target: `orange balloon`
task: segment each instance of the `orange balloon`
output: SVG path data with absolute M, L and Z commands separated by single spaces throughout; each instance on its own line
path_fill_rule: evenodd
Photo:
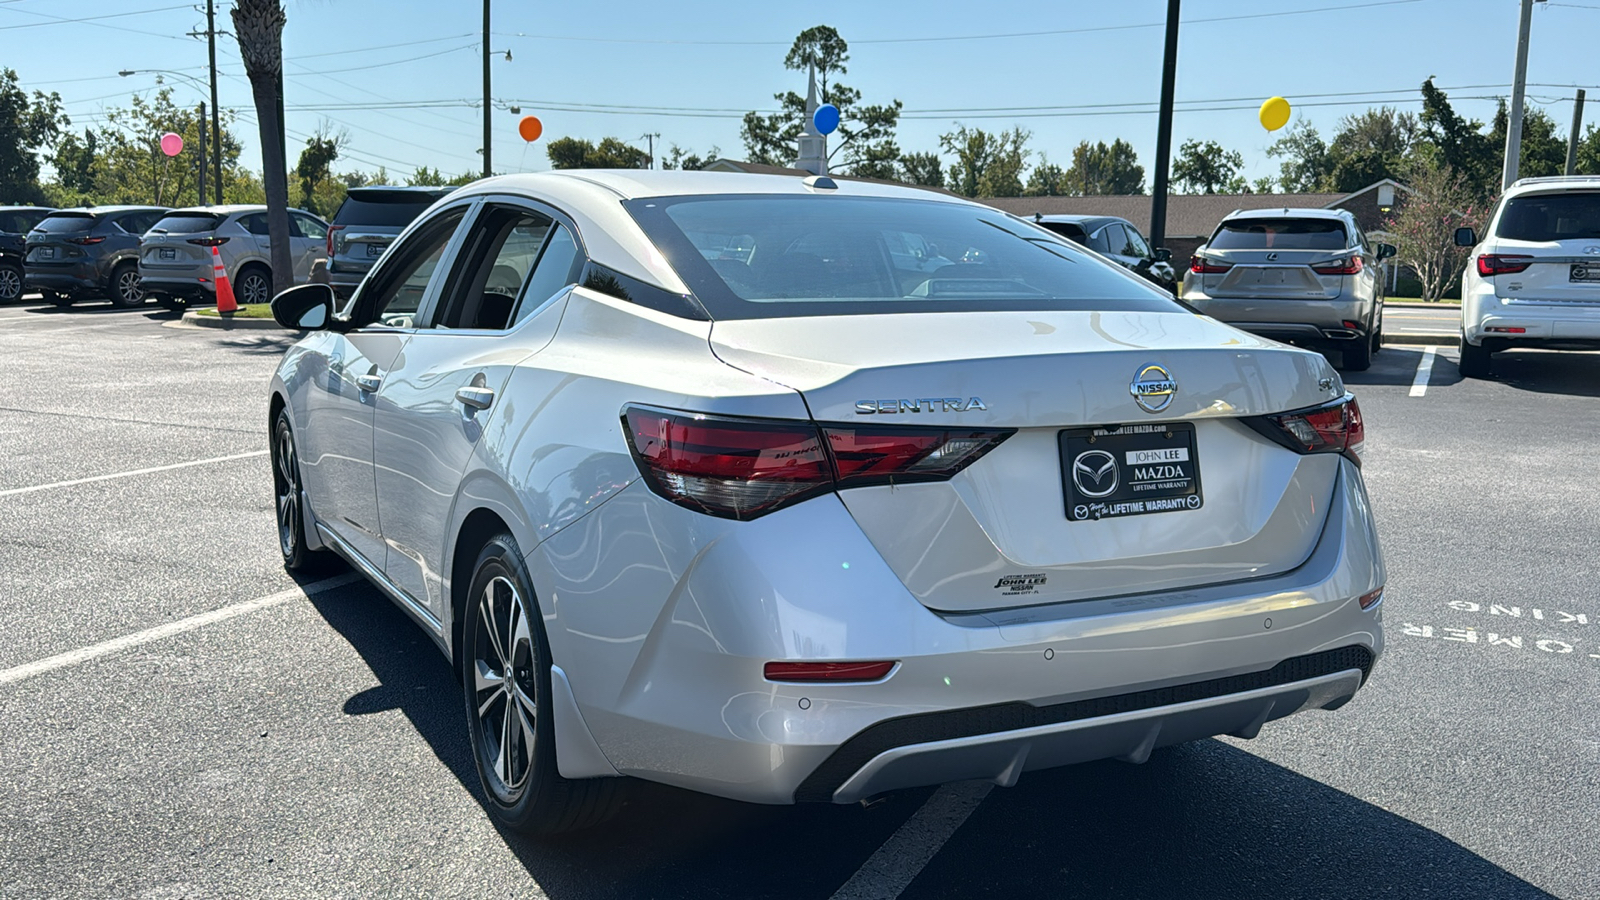
M 520 135 L 525 141 L 530 142 L 538 140 L 542 133 L 542 123 L 538 117 L 530 115 L 522 118 L 519 123 L 518 130 Z

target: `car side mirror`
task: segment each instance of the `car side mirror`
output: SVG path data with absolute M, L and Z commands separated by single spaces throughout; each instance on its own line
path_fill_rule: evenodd
M 1472 247 L 1476 245 L 1477 241 L 1474 230 L 1469 227 L 1460 227 L 1455 230 L 1454 235 L 1454 242 L 1456 246 L 1463 247 Z
M 1397 249 L 1394 245 L 1380 242 L 1377 246 L 1377 259 L 1380 261 L 1395 257 L 1397 253 Z
M 332 320 L 334 305 L 334 293 L 330 285 L 309 283 L 289 288 L 272 298 L 270 305 L 274 320 L 283 327 L 300 330 L 319 330 L 327 327 Z
M 1172 253 L 1169 248 L 1161 247 L 1154 250 L 1153 257 L 1156 262 L 1169 262 L 1172 257 Z

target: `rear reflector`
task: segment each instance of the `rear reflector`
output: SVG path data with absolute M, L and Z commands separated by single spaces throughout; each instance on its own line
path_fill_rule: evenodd
M 1380 603 L 1383 597 L 1384 591 L 1384 587 L 1381 586 L 1375 590 L 1361 596 L 1358 600 L 1359 605 L 1362 610 L 1368 610 Z
M 1008 438 L 1015 431 L 881 426 L 817 425 L 809 422 L 732 418 L 629 406 L 623 416 L 636 462 L 653 492 L 677 504 L 715 516 L 747 521 L 818 494 L 843 488 L 947 480 Z
M 1314 272 L 1321 275 L 1351 275 L 1360 273 L 1363 269 L 1363 259 L 1359 256 L 1353 256 L 1346 260 L 1342 260 L 1325 265 L 1311 267 Z
M 895 661 L 873 661 L 869 662 L 766 662 L 764 668 L 764 677 L 771 681 L 808 682 L 825 682 L 876 681 L 887 675 L 895 665 Z
M 1485 328 L 1486 331 L 1495 333 L 1518 334 L 1522 334 L 1526 333 L 1526 327 L 1521 327 L 1490 326 Z
M 1190 271 L 1197 274 L 1218 274 L 1227 272 L 1232 268 L 1231 264 L 1218 263 L 1196 255 L 1191 258 Z
M 1485 254 L 1478 257 L 1476 263 L 1478 272 L 1482 276 L 1489 277 L 1500 274 L 1511 274 L 1523 272 L 1531 265 L 1534 257 L 1527 255 L 1507 255 Z
M 1286 413 L 1251 418 L 1243 420 L 1264 435 L 1300 453 L 1316 453 L 1327 452 L 1342 453 L 1358 464 L 1364 439 L 1364 425 L 1358 403 L 1352 395 L 1346 394 L 1343 398 L 1328 405 Z

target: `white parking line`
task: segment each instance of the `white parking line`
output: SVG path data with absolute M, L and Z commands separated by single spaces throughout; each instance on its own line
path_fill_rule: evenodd
M 189 617 L 86 647 L 0 671 L 0 686 L 11 684 L 43 673 L 77 664 L 283 603 L 301 598 L 360 580 L 359 573 L 350 572 L 300 587 L 293 588 Z
M 69 480 L 25 487 L 0 490 L 0 497 L 4 497 L 50 489 L 148 474 L 196 466 L 263 456 L 269 454 L 267 449 L 244 453 L 154 467 Z
M 892 900 L 901 894 L 991 791 L 994 783 L 974 781 L 943 785 L 860 867 L 851 878 L 832 895 L 832 900 Z
M 1436 347 L 1428 346 L 1424 348 L 1414 381 L 1409 393 L 1409 397 L 1423 397 L 1427 390 L 1436 353 Z

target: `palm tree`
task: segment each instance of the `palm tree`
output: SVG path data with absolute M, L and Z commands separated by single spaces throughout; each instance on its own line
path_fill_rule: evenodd
M 287 197 L 287 165 L 280 133 L 281 125 L 278 98 L 282 60 L 281 36 L 287 18 L 279 0 L 236 0 L 231 13 L 236 38 L 251 86 L 259 127 L 262 148 L 263 182 L 268 210 L 271 267 L 274 293 L 288 288 L 293 282 Z

